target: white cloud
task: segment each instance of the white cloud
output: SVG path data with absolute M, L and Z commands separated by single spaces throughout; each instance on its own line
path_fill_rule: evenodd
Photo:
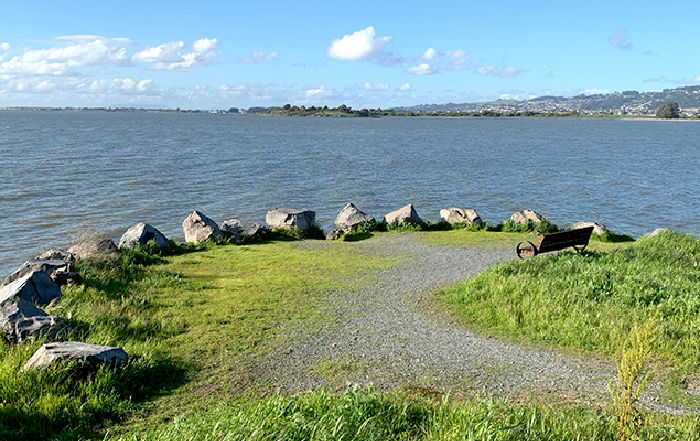
M 489 76 L 493 76 L 501 78 L 511 78 L 519 75 L 525 71 L 511 66 L 498 67 L 491 65 L 489 66 L 484 66 L 476 68 L 476 72 L 480 75 Z
M 520 101 L 525 100 L 530 100 L 535 98 L 539 95 L 534 95 L 530 93 L 518 92 L 512 92 L 508 93 L 503 93 L 499 95 L 499 99 L 506 100 L 516 100 Z
M 417 65 L 407 69 L 407 72 L 416 75 L 427 75 L 437 73 L 438 71 L 433 68 L 427 63 L 421 63 Z
M 182 56 L 181 51 L 184 46 L 184 42 L 180 41 L 178 42 L 169 42 L 153 47 L 148 47 L 134 54 L 131 59 L 137 63 L 176 63 L 182 61 Z
M 278 57 L 278 52 L 273 52 L 269 53 L 261 52 L 256 51 L 243 58 L 237 58 L 236 61 L 243 64 L 254 63 L 256 64 L 274 60 Z
M 403 84 L 398 88 L 398 90 L 403 92 L 408 91 L 410 91 L 412 87 L 410 83 L 407 82 Z
M 383 91 L 388 89 L 390 84 L 386 83 L 379 83 L 371 84 L 370 82 L 366 82 L 364 85 L 364 89 L 370 91 Z
M 205 64 L 218 56 L 218 39 L 203 38 L 195 41 L 192 46 L 192 51 L 183 54 L 184 42 L 180 41 L 164 43 L 158 46 L 152 47 L 148 47 L 134 54 L 131 59 L 135 63 L 144 63 L 148 69 L 153 70 L 182 71 L 188 71 L 199 65 Z
M 324 85 L 320 85 L 320 86 L 305 90 L 305 94 L 306 98 L 313 98 L 326 97 L 332 95 L 333 91 L 328 89 Z
M 628 41 L 628 32 L 625 28 L 621 28 L 615 32 L 612 36 L 608 37 L 607 41 L 608 41 L 610 45 L 618 49 L 628 51 L 633 49 L 633 43 Z
M 67 46 L 25 51 L 22 55 L 13 57 L 0 65 L 0 73 L 20 75 L 69 75 L 74 74 L 74 68 L 81 67 L 106 66 L 123 66 L 129 64 L 124 39 L 111 39 L 100 37 L 87 38 L 87 35 L 77 40 L 72 37 L 64 37 L 60 39 L 73 43 Z
M 87 88 L 92 92 L 103 92 L 142 93 L 154 90 L 153 83 L 151 79 L 138 81 L 130 78 L 106 80 L 102 79 L 92 81 Z
M 334 59 L 358 61 L 359 60 L 365 60 L 369 58 L 385 45 L 391 41 L 391 37 L 387 36 L 383 37 L 376 37 L 376 33 L 373 25 L 362 30 L 357 31 L 352 34 L 343 36 L 341 39 L 335 39 L 332 43 L 327 52 L 327 56 Z
M 344 36 L 339 39 L 335 39 L 327 51 L 327 57 L 333 59 L 355 61 L 368 61 L 385 66 L 392 66 L 401 62 L 403 60 L 397 55 L 383 49 L 393 38 L 389 36 L 377 37 L 373 25 L 366 28 Z
M 606 94 L 611 92 L 611 90 L 609 89 L 604 89 L 592 88 L 590 89 L 585 89 L 583 92 L 583 93 L 588 95 L 599 94 Z
M 467 70 L 472 71 L 480 75 L 486 75 L 495 76 L 501 78 L 509 78 L 517 76 L 526 71 L 510 66 L 499 67 L 493 66 L 481 66 L 479 61 L 473 59 L 469 53 L 462 49 L 450 50 L 443 52 L 438 51 L 431 47 L 423 52 L 417 59 L 420 63 L 407 69 L 408 73 L 416 75 L 426 75 L 449 71 L 458 71 Z
M 184 42 L 171 42 L 143 49 L 129 57 L 127 48 L 136 44 L 132 40 L 125 38 L 108 38 L 90 35 L 57 36 L 55 40 L 59 42 L 58 46 L 42 49 L 30 49 L 0 64 L 0 74 L 25 78 L 33 76 L 78 76 L 86 72 L 81 68 L 102 67 L 126 67 L 143 64 L 150 70 L 172 70 L 185 71 L 206 63 L 219 55 L 217 51 L 218 40 L 205 38 L 194 41 L 191 52 L 183 53 Z M 9 43 L 1 43 L 0 48 L 0 56 L 10 48 Z
M 419 75 L 435 74 L 444 71 L 458 71 L 475 67 L 476 62 L 472 60 L 468 52 L 461 49 L 455 50 L 449 50 L 444 52 L 440 52 L 431 47 L 424 51 L 418 58 L 418 60 L 425 61 L 431 61 L 431 63 L 421 62 L 417 65 L 407 69 L 408 73 Z
M 442 70 L 446 70 L 453 71 L 463 70 L 474 66 L 477 62 L 472 61 L 470 55 L 464 50 L 459 49 L 454 51 L 450 50 L 445 52 L 444 57 L 448 60 L 442 68 Z
M 420 58 L 428 61 L 432 60 L 438 56 L 439 56 L 439 52 L 434 49 L 431 47 L 424 51 Z
M 9 52 L 11 47 L 9 43 L 5 42 L 1 42 L 3 43 L 0 43 L 0 61 L 2 61 L 5 57 L 8 52 Z

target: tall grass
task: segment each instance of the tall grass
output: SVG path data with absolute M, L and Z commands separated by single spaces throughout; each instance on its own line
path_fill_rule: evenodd
M 457 440 L 502 441 L 544 441 L 615 440 L 616 418 L 578 406 L 522 406 L 510 404 L 506 400 L 478 399 L 462 402 L 454 402 L 446 398 L 439 402 L 398 393 L 379 393 L 351 388 L 339 396 L 320 391 L 293 397 L 275 396 L 267 399 L 222 407 L 205 415 L 182 417 L 167 425 L 124 435 L 119 440 L 170 441 L 196 441 L 215 440 L 220 441 L 267 440 L 303 441 L 328 440 L 358 441 L 387 440 L 421 440 L 440 441 Z M 660 418 L 641 429 L 640 434 L 644 440 L 695 440 L 700 434 L 698 418 Z
M 641 239 L 626 248 L 606 253 L 585 252 L 581 255 L 570 253 L 537 257 L 518 262 L 508 262 L 487 270 L 471 280 L 447 289 L 438 295 L 455 309 L 465 323 L 497 334 L 552 343 L 561 346 L 601 351 L 612 355 L 623 339 L 634 327 L 653 317 L 659 318 L 659 336 L 654 349 L 654 354 L 674 360 L 677 367 L 684 371 L 696 371 L 700 366 L 700 240 L 687 235 L 669 232 L 650 238 Z

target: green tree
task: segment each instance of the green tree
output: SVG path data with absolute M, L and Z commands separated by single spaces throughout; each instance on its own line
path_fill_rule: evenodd
M 661 106 L 656 113 L 656 117 L 661 118 L 679 118 L 680 116 L 679 107 L 678 103 L 674 102 L 670 102 Z
M 287 111 L 289 111 L 291 108 L 291 104 L 285 104 L 282 108 L 282 110 Z

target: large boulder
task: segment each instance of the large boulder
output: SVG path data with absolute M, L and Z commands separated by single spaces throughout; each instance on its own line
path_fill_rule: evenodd
M 6 285 L 0 286 L 0 306 L 4 306 L 24 300 L 33 304 L 46 305 L 55 300 L 59 299 L 61 295 L 61 290 L 47 274 L 42 271 L 35 271 L 21 277 Z
M 412 204 L 410 204 L 395 211 L 393 211 L 385 215 L 384 218 L 385 223 L 390 224 L 407 222 L 416 223 L 420 223 L 421 219 L 414 208 Z
M 463 209 L 452 207 L 450 208 L 440 210 L 440 216 L 443 221 L 453 224 L 461 223 L 480 227 L 484 224 L 482 220 L 475 210 L 468 208 Z
M 78 259 L 84 259 L 95 256 L 103 256 L 118 253 L 118 248 L 110 238 L 101 238 L 97 237 L 84 240 L 74 245 L 68 249 L 68 252 L 74 255 Z
M 46 343 L 32 355 L 32 357 L 24 364 L 24 370 L 45 368 L 57 363 L 68 361 L 75 361 L 82 362 L 83 366 L 97 368 L 103 365 L 113 367 L 128 362 L 128 355 L 122 348 L 103 346 L 81 342 L 68 341 L 62 342 Z
M 25 262 L 14 272 L 5 278 L 4 284 L 8 284 L 30 273 L 37 271 L 42 271 L 48 275 L 54 281 L 62 277 L 57 273 L 67 273 L 73 271 L 73 264 L 62 260 L 30 260 Z
M 25 300 L 19 300 L 21 301 L 0 307 L 0 330 L 6 339 L 12 343 L 21 343 L 27 339 L 43 337 L 52 338 L 61 333 L 69 331 L 70 329 L 61 318 L 49 315 L 30 302 Z
M 340 231 L 351 232 L 358 224 L 372 222 L 376 221 L 373 217 L 359 210 L 354 204 L 350 202 L 345 206 L 337 216 L 335 220 L 335 224 Z
M 572 225 L 572 229 L 578 229 L 582 228 L 593 227 L 593 233 L 599 235 L 604 234 L 607 230 L 604 224 L 597 223 L 593 222 L 577 222 Z
M 141 222 L 129 228 L 122 236 L 119 242 L 118 248 L 131 248 L 138 244 L 145 244 L 152 241 L 159 247 L 162 248 L 169 246 L 169 240 L 158 230 L 149 224 Z
M 245 237 L 250 237 L 258 235 L 268 230 L 267 226 L 256 222 L 245 221 L 241 221 L 237 219 L 231 219 L 222 223 L 220 230 L 223 232 L 228 233 L 233 241 L 238 241 Z
M 192 243 L 197 243 L 212 239 L 216 239 L 222 236 L 222 234 L 216 222 L 206 216 L 202 213 L 195 210 L 184 220 L 182 226 L 185 238 L 185 242 Z
M 274 208 L 276 209 L 269 210 L 266 215 L 266 222 L 270 228 L 276 228 L 292 230 L 298 230 L 303 231 L 312 228 L 315 224 L 315 212 L 310 210 L 300 210 L 288 208 Z
M 527 222 L 532 222 L 533 224 L 537 224 L 541 223 L 544 219 L 540 214 L 532 210 L 524 210 L 513 213 L 510 218 L 511 221 L 519 225 L 525 225 L 529 223 Z

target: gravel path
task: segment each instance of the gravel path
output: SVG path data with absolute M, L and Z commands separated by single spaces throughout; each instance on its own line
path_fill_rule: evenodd
M 408 262 L 378 274 L 369 287 L 359 291 L 330 293 L 324 300 L 329 313 L 339 318 L 336 322 L 325 324 L 319 331 L 258 364 L 257 373 L 266 384 L 286 393 L 302 392 L 321 387 L 342 388 L 348 383 L 373 384 L 379 390 L 401 388 L 428 393 L 475 394 L 493 396 L 509 396 L 516 399 L 546 396 L 556 400 L 596 404 L 610 401 L 606 385 L 614 375 L 614 366 L 609 362 L 581 359 L 538 348 L 530 348 L 477 335 L 467 330 L 457 328 L 438 314 L 429 314 L 418 304 L 437 288 L 465 280 L 491 265 L 513 258 L 515 253 L 510 249 L 465 248 L 430 245 L 417 240 L 417 234 L 384 234 L 352 245 L 374 253 L 408 256 Z M 644 401 L 656 409 L 671 413 L 674 409 L 660 405 L 650 394 Z

